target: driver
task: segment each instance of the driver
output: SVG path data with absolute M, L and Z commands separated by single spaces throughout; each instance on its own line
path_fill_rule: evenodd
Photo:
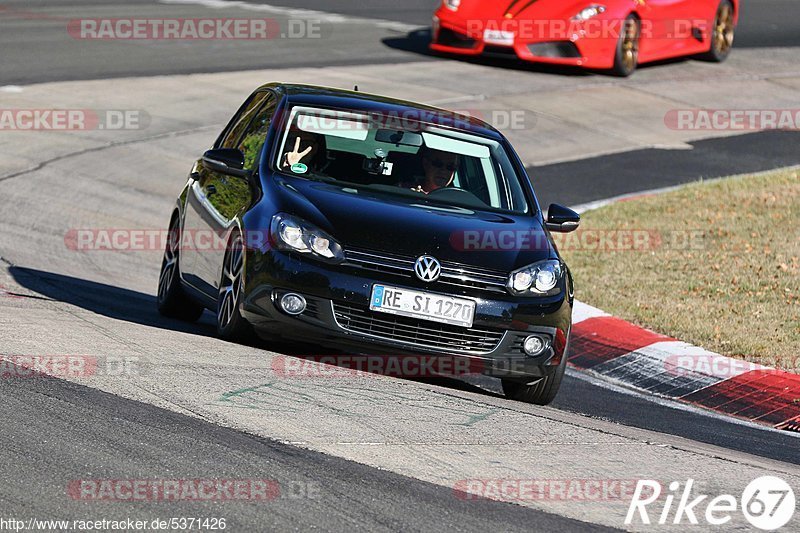
M 411 183 L 403 184 L 402 187 L 408 187 L 417 192 L 428 194 L 439 189 L 450 186 L 453 182 L 455 177 L 455 173 L 459 165 L 459 156 L 453 153 L 432 149 L 424 146 L 419 153 L 422 159 L 422 165 L 424 176 L 415 177 Z

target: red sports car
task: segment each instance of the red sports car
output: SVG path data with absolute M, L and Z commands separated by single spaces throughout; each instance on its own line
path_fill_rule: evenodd
M 595 69 L 607 69 L 617 75 L 629 76 L 639 64 L 680 56 L 699 55 L 708 60 L 722 62 L 730 52 L 738 19 L 740 0 L 574 0 L 443 0 L 433 19 L 433 38 L 431 50 L 464 55 L 498 54 L 514 56 L 526 61 L 577 66 Z

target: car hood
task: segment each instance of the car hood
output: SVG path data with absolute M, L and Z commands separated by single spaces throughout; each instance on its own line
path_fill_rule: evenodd
M 557 257 L 550 240 L 537 217 L 478 211 L 427 204 L 379 192 L 369 192 L 327 183 L 301 179 L 275 178 L 278 208 L 282 211 L 302 218 L 329 233 L 346 249 L 378 251 L 413 257 L 429 254 L 441 260 L 507 272 L 541 260 Z
M 456 14 L 462 19 L 467 20 L 497 21 L 527 19 L 554 19 L 563 20 L 570 19 L 582 9 L 592 4 L 591 0 L 504 0 L 489 2 L 485 2 L 478 0 L 463 0 Z

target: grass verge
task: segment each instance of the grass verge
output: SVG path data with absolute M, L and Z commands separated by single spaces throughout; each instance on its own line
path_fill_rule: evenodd
M 580 232 L 559 238 L 562 254 L 574 273 L 577 298 L 634 323 L 723 354 L 800 373 L 800 181 L 797 169 L 756 176 L 737 177 L 708 183 L 693 184 L 668 193 L 619 202 L 584 214 Z

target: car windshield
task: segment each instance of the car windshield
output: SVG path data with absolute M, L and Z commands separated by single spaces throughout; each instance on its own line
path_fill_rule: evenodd
M 384 115 L 364 114 L 295 106 L 290 113 L 287 125 L 281 136 L 276 164 L 279 171 L 305 178 L 336 182 L 353 186 L 359 192 L 382 192 L 417 201 L 421 199 L 435 203 L 481 210 L 496 210 L 515 213 L 528 213 L 529 207 L 518 176 L 503 146 L 494 140 L 421 122 L 388 118 Z

